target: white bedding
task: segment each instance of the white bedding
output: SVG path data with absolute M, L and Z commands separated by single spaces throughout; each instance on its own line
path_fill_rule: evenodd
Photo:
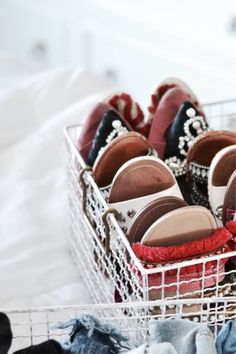
M 95 102 L 101 97 L 111 92 L 108 85 L 90 74 L 79 69 L 61 69 L 39 74 L 32 74 L 32 70 L 22 69 L 17 70 L 15 63 L 10 62 L 0 55 L 0 305 L 5 307 L 63 305 L 89 302 L 89 295 L 69 252 L 68 243 L 69 228 L 67 214 L 67 208 L 65 158 L 63 135 L 63 126 L 80 122 L 84 119 Z

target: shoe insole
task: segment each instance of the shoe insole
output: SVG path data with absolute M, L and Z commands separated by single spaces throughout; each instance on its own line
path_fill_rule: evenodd
M 108 144 L 97 158 L 94 164 L 93 171 L 94 176 L 97 183 L 99 187 L 104 187 L 110 185 L 112 182 L 113 178 L 120 167 L 126 162 L 135 157 L 147 155 L 149 150 L 150 146 L 146 138 L 140 134 L 135 132 L 129 132 L 122 135 L 116 138 Z
M 157 158 L 147 157 L 139 158 L 131 160 L 120 169 L 117 173 L 113 181 L 110 195 L 109 200 L 110 203 L 115 203 L 125 201 L 132 199 L 138 198 L 160 192 L 171 187 L 175 185 L 176 182 L 172 174 L 161 160 Z
M 131 243 L 136 242 L 140 242 L 145 233 L 152 224 L 162 216 L 171 211 L 187 205 L 187 204 L 184 200 L 177 197 L 171 196 L 166 196 L 155 200 L 150 203 L 137 214 L 130 229 L 127 237 Z

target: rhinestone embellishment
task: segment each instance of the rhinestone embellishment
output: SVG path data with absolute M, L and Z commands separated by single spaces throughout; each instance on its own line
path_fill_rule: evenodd
M 181 176 L 185 174 L 186 172 L 186 159 L 182 160 L 178 158 L 175 156 L 174 156 L 167 159 L 165 159 L 165 163 L 167 164 L 172 171 L 175 177 Z
M 98 156 L 100 156 L 104 150 L 107 144 L 108 144 L 115 138 L 119 136 L 123 135 L 123 134 L 128 132 L 128 129 L 124 126 L 123 126 L 121 121 L 117 120 L 114 120 L 112 123 L 112 127 L 114 128 L 108 136 L 105 141 L 106 143 L 106 145 L 100 148 L 99 153 L 98 151 Z
M 193 178 L 200 182 L 205 183 L 207 183 L 208 180 L 209 168 L 210 167 L 202 165 L 195 162 L 191 162 L 189 166 L 189 169 Z
M 195 138 L 202 133 L 208 129 L 207 124 L 202 116 L 197 116 L 194 108 L 190 108 L 186 110 L 186 115 L 190 118 L 184 123 L 183 128 L 185 135 L 179 137 L 178 147 L 180 155 L 182 155 L 184 159 L 178 158 L 175 156 L 165 159 L 165 163 L 169 166 L 175 176 L 178 177 L 186 174 L 186 158 L 188 151 L 190 147 L 193 143 Z
M 111 142 L 114 138 L 122 135 L 127 132 L 128 132 L 128 130 L 124 125 L 123 127 L 121 121 L 117 120 L 114 120 L 112 123 L 112 127 L 114 128 L 110 134 L 108 136 L 106 140 L 106 142 L 107 144 Z
M 196 182 L 195 178 L 193 181 L 191 195 L 191 199 L 194 205 L 200 205 L 205 207 L 209 209 L 210 207 L 208 199 L 208 195 L 206 195 L 200 191 L 196 183 Z
M 179 139 L 179 143 L 178 147 L 180 151 L 180 154 L 186 157 L 188 152 L 189 147 L 193 144 L 193 142 L 196 137 L 197 136 L 201 134 L 208 129 L 208 128 L 207 124 L 202 116 L 197 116 L 194 108 L 190 108 L 186 111 L 186 115 L 190 118 L 184 123 L 183 128 L 185 135 L 186 136 L 180 136 Z M 194 136 L 191 132 L 190 128 L 194 128 L 191 130 L 194 130 Z

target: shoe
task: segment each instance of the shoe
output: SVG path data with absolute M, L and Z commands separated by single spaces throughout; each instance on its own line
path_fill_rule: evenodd
M 189 96 L 179 88 L 175 88 L 168 90 L 161 100 L 153 117 L 153 120 L 148 138 L 150 142 L 156 150 L 158 152 L 158 156 L 163 160 L 166 147 L 167 141 L 168 132 L 178 111 L 178 110 L 182 103 L 189 100 Z
M 131 244 L 135 242 L 140 242 L 146 232 L 154 223 L 157 220 L 164 215 L 171 211 L 182 207 L 187 206 L 187 203 L 182 199 L 172 196 L 165 196 L 167 197 L 162 197 L 154 200 L 137 213 L 134 219 L 128 234 L 127 237 Z
M 94 178 L 97 184 L 106 200 L 109 195 L 112 181 L 116 173 L 121 167 L 125 163 L 134 157 L 150 155 L 154 154 L 154 152 L 148 141 L 145 137 L 140 134 L 136 132 L 128 132 L 117 137 L 108 144 L 100 153 L 95 161 L 93 168 L 93 172 Z
M 208 209 L 200 206 L 186 206 L 171 211 L 163 215 L 154 222 L 145 233 L 141 239 L 141 243 L 147 246 L 154 247 L 163 247 L 184 245 L 191 242 L 204 239 L 211 235 L 217 228 L 216 221 Z
M 182 199 L 182 195 L 174 176 L 169 168 L 165 164 L 163 161 L 155 157 L 136 157 L 127 162 L 119 169 L 114 177 L 109 198 L 109 204 L 111 208 L 115 208 L 120 214 L 119 222 L 124 232 L 126 233 L 131 225 L 134 217 L 137 213 L 152 201 L 164 196 L 174 196 Z
M 151 96 L 151 100 L 150 104 L 148 108 L 149 114 L 150 114 L 149 119 L 151 121 L 153 120 L 153 116 L 162 98 L 167 91 L 173 88 L 180 88 L 182 91 L 187 93 L 191 101 L 197 109 L 203 112 L 202 106 L 201 105 L 198 99 L 195 94 L 189 86 L 183 81 L 177 78 L 171 77 L 162 81 L 158 86 Z
M 182 261 L 198 259 L 200 257 L 204 256 L 204 258 L 208 256 L 230 252 L 232 251 L 231 246 L 233 235 L 225 228 L 221 227 L 213 232 L 211 235 L 206 237 L 205 230 L 202 229 L 203 233 L 203 237 L 199 234 L 199 239 L 191 240 L 191 234 L 182 235 L 181 241 L 188 237 L 189 241 L 179 245 L 175 245 L 177 238 L 174 236 L 174 242 L 168 239 L 169 246 L 147 246 L 141 243 L 133 243 L 132 248 L 138 259 L 143 263 L 143 267 L 148 269 L 160 266 L 175 264 L 175 267 L 169 269 L 164 272 L 154 272 L 149 274 L 147 287 L 151 288 L 150 293 L 151 298 L 168 297 L 170 296 L 174 298 L 180 294 L 191 293 L 191 297 L 199 296 L 199 291 L 213 287 L 224 279 L 225 275 L 225 265 L 229 258 L 228 257 L 220 258 L 216 268 L 216 262 L 209 260 L 207 262 L 181 266 Z M 186 214 L 186 223 L 189 223 L 188 212 L 182 215 L 183 221 Z M 191 229 L 191 224 L 182 227 L 183 230 Z M 169 213 L 170 214 L 176 214 L 180 212 L 181 208 Z M 171 225 L 171 219 L 168 215 L 167 217 Z M 204 222 L 207 213 L 205 211 Z M 202 276 L 204 271 L 204 283 Z M 163 235 L 157 234 L 155 234 L 159 237 Z M 177 230 L 175 223 L 174 230 Z M 194 207 L 184 207 L 184 209 Z M 196 220 L 191 219 L 196 224 Z M 202 224 L 197 223 L 197 227 Z M 164 230 L 161 227 L 159 231 Z M 214 222 L 212 226 L 214 228 Z M 155 228 L 152 230 L 155 232 Z
M 164 159 L 165 163 L 169 166 L 176 178 L 186 175 L 186 159 L 189 149 L 196 137 L 202 134 L 203 132 L 208 130 L 208 125 L 205 119 L 195 108 L 192 103 L 188 102 L 184 102 L 180 107 L 174 120 L 168 132 L 166 146 L 164 155 Z
M 208 184 L 208 189 L 209 201 L 211 209 L 213 214 L 217 219 L 218 225 L 222 227 L 222 215 L 224 200 L 228 182 L 231 176 L 236 169 L 236 145 L 231 145 L 220 150 L 215 156 L 212 161 L 209 169 Z
M 91 149 L 92 144 L 97 130 L 104 114 L 110 109 L 110 107 L 107 103 L 100 102 L 92 110 L 82 126 L 78 141 L 78 149 L 84 160 L 87 161 L 88 155 Z
M 186 162 L 187 168 L 187 175 L 191 184 L 191 199 L 192 203 L 196 205 L 201 205 L 210 208 L 208 196 L 208 176 L 211 163 L 215 155 L 222 149 L 228 146 L 235 144 L 236 140 L 236 134 L 232 132 L 228 131 L 219 130 L 217 131 L 213 131 L 205 132 L 195 139 L 193 144 L 190 148 L 188 153 Z
M 125 120 L 132 128 L 134 131 L 138 132 L 146 137 L 147 137 L 149 128 L 148 124 L 145 123 L 145 119 L 144 114 L 139 104 L 133 100 L 131 96 L 129 94 L 125 93 L 118 93 L 111 96 L 110 96 L 103 101 L 109 105 L 109 106 L 114 108 Z
M 151 103 L 148 109 L 150 113 L 148 121 L 151 126 L 148 138 L 150 142 L 156 150 L 158 152 L 158 156 L 163 160 L 166 146 L 166 142 L 168 131 L 181 105 L 186 101 L 191 102 L 201 115 L 204 116 L 202 108 L 199 102 L 196 97 L 188 87 L 186 84 L 179 80 L 175 79 L 168 79 L 161 83 L 158 87 L 154 93 L 151 97 Z
M 102 150 L 108 144 L 115 138 L 127 132 L 132 130 L 131 128 L 123 119 L 117 112 L 110 108 L 104 115 L 99 125 L 93 140 L 92 146 L 88 155 L 87 164 L 92 167 L 98 155 Z
M 235 221 L 235 226 L 236 224 L 236 169 L 232 174 L 227 184 L 226 190 L 225 192 L 223 206 L 222 215 L 222 219 L 224 226 L 227 222 L 231 221 Z

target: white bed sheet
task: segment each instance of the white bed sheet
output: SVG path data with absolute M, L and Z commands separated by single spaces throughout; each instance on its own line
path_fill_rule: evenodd
M 32 70 L 19 71 L 19 75 L 12 68 L 12 64 L 6 65 L 6 60 L 0 58 L 0 306 L 5 307 L 32 306 L 44 306 L 86 303 L 90 301 L 90 296 L 71 257 L 68 244 L 69 228 L 67 208 L 65 156 L 63 134 L 63 127 L 70 124 L 76 124 L 84 119 L 95 102 L 103 96 L 110 93 L 111 87 L 89 73 L 79 69 L 60 69 L 38 74 L 32 74 Z M 1 75 L 1 64 L 5 65 L 4 74 Z

